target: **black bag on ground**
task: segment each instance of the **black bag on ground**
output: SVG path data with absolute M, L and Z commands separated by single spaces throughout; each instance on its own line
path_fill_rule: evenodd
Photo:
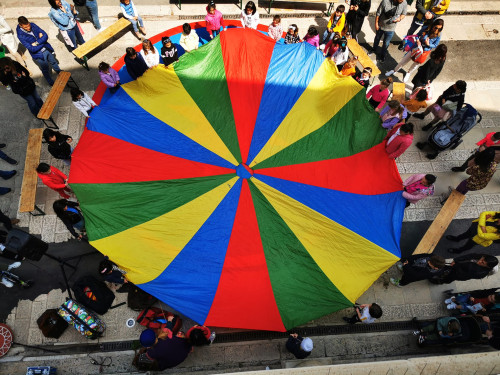
M 128 297 L 127 303 L 129 308 L 136 311 L 141 311 L 153 305 L 158 299 L 147 293 L 138 287 L 134 285 L 134 286 L 129 288 Z
M 14 228 L 8 233 L 5 245 L 7 249 L 17 253 L 19 257 L 24 258 L 35 261 L 39 261 L 46 252 L 48 248 L 48 244 L 40 239 L 24 231 L 17 228 Z
M 76 300 L 89 309 L 101 315 L 106 313 L 111 306 L 115 298 L 114 293 L 108 288 L 104 282 L 90 275 L 86 275 L 78 279 L 74 284 L 72 288 Z
M 61 317 L 57 314 L 57 309 L 47 309 L 37 320 L 37 324 L 40 329 L 45 337 L 58 339 L 66 329 L 68 327 L 68 323 Z

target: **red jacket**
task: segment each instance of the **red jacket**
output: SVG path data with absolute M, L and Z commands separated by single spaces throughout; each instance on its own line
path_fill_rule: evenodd
M 56 190 L 63 189 L 66 187 L 66 183 L 67 177 L 66 175 L 56 168 L 52 166 L 50 166 L 51 171 L 50 174 L 45 174 L 37 173 L 39 178 L 40 178 L 45 185 L 52 189 Z
M 475 144 L 479 146 L 483 145 L 486 147 L 490 147 L 498 144 L 500 141 L 494 141 L 493 142 L 492 137 L 495 133 L 496 132 L 490 132 L 492 133 L 488 133 L 485 138 L 484 138 Z
M 386 151 L 389 157 L 394 159 L 403 154 L 406 149 L 412 144 L 413 138 L 413 134 L 398 135 L 394 138 L 390 144 L 387 144 L 387 142 L 391 137 L 394 134 L 399 130 L 403 123 L 393 126 L 393 128 L 387 135 L 384 139 L 386 142 Z

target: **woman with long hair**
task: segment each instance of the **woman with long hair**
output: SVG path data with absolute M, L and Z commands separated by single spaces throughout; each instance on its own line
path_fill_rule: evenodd
M 140 52 L 141 55 L 148 66 L 148 68 L 153 68 L 153 67 L 158 65 L 159 63 L 159 52 L 149 39 L 145 39 L 142 43 L 142 49 Z
M 447 46 L 443 44 L 438 46 L 435 50 L 431 52 L 429 60 L 423 65 L 419 67 L 417 73 L 412 80 L 413 85 L 414 89 L 424 86 L 433 82 L 433 81 L 440 73 L 446 61 L 447 51 Z
M 64 0 L 48 0 L 51 7 L 51 9 L 48 14 L 49 17 L 59 30 L 68 47 L 71 51 L 77 48 L 77 45 L 83 45 L 85 41 L 81 33 L 75 17 L 78 13 L 75 9 L 73 3 L 71 5 Z
M 81 213 L 78 208 L 79 204 L 78 202 L 74 202 L 64 199 L 60 199 L 53 202 L 53 207 L 54 211 L 59 219 L 63 222 L 72 235 L 79 240 L 83 240 L 85 233 L 85 221 Z M 76 232 L 77 229 L 80 233 Z
M 413 49 L 407 52 L 395 68 L 385 73 L 386 76 L 390 76 L 397 72 L 411 60 L 414 61 L 405 75 L 403 80 L 405 83 L 409 80 L 410 76 L 420 65 L 424 63 L 427 57 L 431 52 L 434 49 L 439 45 L 440 39 L 440 34 L 444 27 L 444 21 L 441 19 L 436 19 L 429 28 L 421 31 L 417 35 L 416 44 Z

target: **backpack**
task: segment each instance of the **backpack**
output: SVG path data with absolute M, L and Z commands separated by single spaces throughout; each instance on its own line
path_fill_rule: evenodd
M 84 306 L 101 315 L 106 313 L 111 306 L 115 298 L 114 293 L 108 288 L 104 282 L 90 275 L 86 275 L 78 279 L 74 284 L 72 288 L 76 300 Z
M 139 315 L 136 320 L 139 324 L 152 329 L 159 329 L 168 328 L 172 331 L 173 335 L 176 335 L 182 326 L 182 319 L 176 315 L 170 312 L 161 309 L 156 307 L 148 307 L 142 311 Z M 168 322 L 167 319 L 171 316 L 175 317 L 172 322 Z

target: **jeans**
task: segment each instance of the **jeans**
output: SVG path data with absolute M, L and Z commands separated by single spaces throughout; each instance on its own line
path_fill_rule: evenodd
M 82 45 L 86 42 L 85 41 L 77 25 L 72 29 L 67 30 L 68 37 L 70 38 L 74 46 L 71 50 L 72 50 L 76 49 L 77 45 L 77 44 Z
M 417 20 L 417 19 L 418 18 L 414 17 L 410 26 L 410 27 L 407 32 L 406 36 L 411 35 L 416 35 L 416 32 L 423 24 L 421 20 Z
M 142 18 L 140 16 L 136 16 L 138 17 L 137 21 L 133 19 L 129 19 L 129 20 L 132 24 L 134 32 L 137 33 L 138 33 L 139 29 L 138 28 L 138 23 L 140 27 L 144 27 Z
M 57 61 L 54 55 L 50 51 L 46 50 L 43 53 L 43 58 L 39 59 L 33 59 L 34 61 L 39 67 L 44 77 L 49 85 L 51 86 L 55 83 L 50 74 L 51 66 L 58 74 L 61 70 L 58 65 Z
M 216 38 L 216 36 L 220 34 L 220 29 L 216 29 L 218 30 L 212 30 L 212 34 L 214 39 Z
M 6 171 L 0 170 L 0 177 L 4 179 L 8 179 L 9 178 L 13 175 L 14 171 L 10 170 L 12 171 Z
M 2 151 L 0 149 L 0 159 L 2 159 L 9 163 L 10 164 L 15 164 L 16 162 L 15 160 L 11 158 L 6 154 Z
M 0 187 L 0 195 L 3 195 L 8 193 L 12 190 L 10 188 Z
M 385 58 L 390 42 L 394 34 L 394 31 L 385 31 L 379 28 L 379 29 L 380 30 L 376 31 L 373 48 L 375 50 L 378 46 L 383 36 L 383 42 L 382 51 L 380 55 L 381 58 Z
M 29 95 L 23 96 L 21 95 L 27 102 L 30 110 L 32 114 L 36 117 L 44 103 L 43 102 L 38 93 L 36 87 L 33 92 Z
M 76 223 L 72 225 L 74 226 L 73 227 L 79 231 L 81 231 L 85 229 L 85 222 L 83 216 L 82 219 Z
M 100 30 L 101 28 L 98 15 L 98 9 L 97 0 L 87 0 L 86 2 L 86 6 L 89 13 L 92 19 L 92 22 L 97 30 Z

